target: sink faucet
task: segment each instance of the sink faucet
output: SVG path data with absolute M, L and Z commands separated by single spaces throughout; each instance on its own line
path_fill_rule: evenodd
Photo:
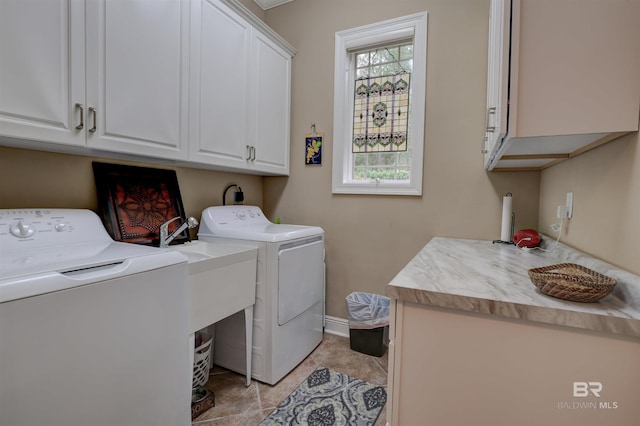
M 176 217 L 168 221 L 167 221 L 160 226 L 160 240 L 159 247 L 164 248 L 168 247 L 171 242 L 177 236 L 181 233 L 187 228 L 193 228 L 199 225 L 198 220 L 193 217 L 189 217 L 186 222 L 182 223 L 171 235 L 168 235 L 168 228 L 169 224 L 181 218 L 182 217 Z

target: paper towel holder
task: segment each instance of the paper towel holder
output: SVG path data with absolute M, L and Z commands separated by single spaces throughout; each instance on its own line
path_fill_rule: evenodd
M 501 234 L 501 239 L 493 240 L 492 244 L 498 243 L 511 245 L 515 245 L 513 239 L 515 228 L 515 212 L 511 211 L 509 217 L 508 212 L 507 207 L 510 211 L 511 207 L 511 201 L 512 193 L 508 192 L 504 197 L 505 203 L 503 206 L 502 218 L 503 222 L 503 226 Z M 510 234 L 506 237 L 510 240 L 505 240 L 505 233 L 504 220 L 508 217 L 510 218 L 510 225 L 508 229 Z M 508 205 L 506 202 L 507 198 L 509 200 Z
M 511 212 L 511 226 L 510 235 L 513 236 L 514 234 L 515 216 L 515 212 Z M 513 241 L 493 240 L 492 242 L 493 244 L 498 243 L 511 245 L 515 245 L 515 242 Z

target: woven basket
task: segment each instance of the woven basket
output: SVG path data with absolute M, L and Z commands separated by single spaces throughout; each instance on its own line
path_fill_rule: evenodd
M 528 272 L 531 280 L 541 292 L 547 295 L 565 300 L 581 302 L 595 302 L 609 294 L 616 285 L 616 280 L 577 264 L 566 263 L 531 269 Z

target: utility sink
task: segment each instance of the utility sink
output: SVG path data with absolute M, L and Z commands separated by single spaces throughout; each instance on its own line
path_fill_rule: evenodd
M 257 248 L 230 244 L 195 241 L 179 245 L 170 246 L 169 249 L 178 251 L 187 258 L 188 266 L 188 279 L 190 306 L 189 334 L 192 334 L 199 330 L 240 311 L 244 311 L 245 329 L 246 386 L 250 386 L 251 378 L 253 314 L 253 307 L 255 303 L 256 285 Z
M 193 241 L 180 245 L 169 246 L 169 249 L 179 251 L 187 258 L 188 266 L 188 280 L 190 299 L 190 334 L 253 305 L 255 301 L 257 248 L 238 245 L 197 241 Z

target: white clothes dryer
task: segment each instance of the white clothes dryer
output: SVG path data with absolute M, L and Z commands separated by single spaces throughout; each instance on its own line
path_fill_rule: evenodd
M 323 334 L 325 293 L 324 232 L 322 228 L 313 226 L 274 224 L 267 219 L 258 206 L 212 206 L 203 211 L 198 236 L 199 240 L 231 242 L 258 247 L 256 282 L 256 300 L 254 312 L 252 363 L 252 378 L 269 384 L 275 384 L 294 368 L 320 344 Z M 216 323 L 214 363 L 218 365 L 240 373 L 245 373 L 244 358 L 245 345 L 243 316 L 239 313 Z

